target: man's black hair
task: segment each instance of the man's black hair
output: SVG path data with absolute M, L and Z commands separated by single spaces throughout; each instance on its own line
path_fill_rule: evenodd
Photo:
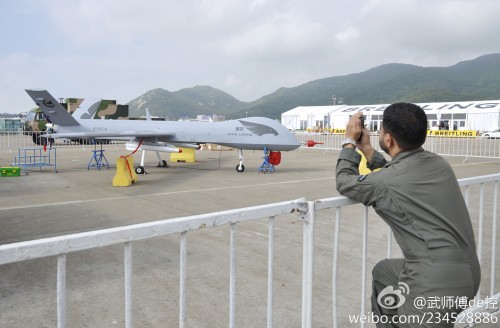
M 423 109 L 417 105 L 409 103 L 394 103 L 386 108 L 384 112 L 382 125 L 385 131 L 391 134 L 396 141 L 399 147 L 403 150 L 410 150 L 421 146 L 425 141 L 427 133 L 427 117 Z

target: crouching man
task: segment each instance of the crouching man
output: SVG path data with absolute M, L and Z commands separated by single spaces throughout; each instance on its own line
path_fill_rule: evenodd
M 346 137 L 337 162 L 336 173 L 336 187 L 341 194 L 373 208 L 376 212 L 391 228 L 404 255 L 403 259 L 386 259 L 376 264 L 373 270 L 372 310 L 375 315 L 383 318 L 386 324 L 378 323 L 376 327 L 415 327 L 417 322 L 410 322 L 419 316 L 423 327 L 453 327 L 453 320 L 462 309 L 459 305 L 466 299 L 471 300 L 478 291 L 480 280 L 480 266 L 477 258 L 473 230 L 467 208 L 452 168 L 446 160 L 422 148 L 427 132 L 427 118 L 425 112 L 417 105 L 406 103 L 395 103 L 385 109 L 379 137 L 379 146 L 391 157 L 392 161 L 386 161 L 383 155 L 375 150 L 370 143 L 369 131 L 361 125 L 361 112 L 352 116 L 346 129 Z M 365 155 L 369 170 L 380 169 L 367 175 L 359 175 L 358 166 L 362 157 L 356 152 L 356 147 Z

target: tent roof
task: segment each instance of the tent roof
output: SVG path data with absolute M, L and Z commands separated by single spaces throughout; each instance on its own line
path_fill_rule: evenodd
M 422 107 L 428 114 L 465 113 L 471 114 L 476 113 L 485 113 L 500 112 L 500 100 L 487 100 L 483 101 L 451 102 L 419 103 L 416 104 Z M 325 115 L 329 114 L 334 115 L 343 115 L 360 111 L 368 113 L 369 111 L 372 115 L 383 114 L 383 111 L 391 104 L 376 104 L 374 105 L 360 105 L 314 106 L 300 106 L 283 113 L 282 115 Z
M 334 105 L 331 105 L 327 106 L 300 106 L 292 109 L 281 114 L 284 115 L 299 115 L 303 114 L 308 115 L 306 114 L 321 115 L 326 115 L 330 113 L 338 110 L 342 108 L 346 107 L 346 105 L 340 105 L 332 106 Z

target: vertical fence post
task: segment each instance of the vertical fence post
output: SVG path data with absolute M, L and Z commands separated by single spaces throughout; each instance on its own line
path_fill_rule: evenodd
M 235 328 L 235 319 L 236 289 L 236 223 L 231 223 L 230 226 L 230 301 L 229 308 L 230 312 L 229 315 L 229 328 Z
M 480 265 L 481 264 L 482 256 L 482 251 L 483 231 L 483 226 L 484 206 L 484 186 L 483 182 L 480 186 L 480 192 L 479 213 L 479 221 L 478 238 L 477 253 L 479 261 Z
M 483 230 L 484 198 L 484 183 L 480 183 L 480 190 L 479 211 L 479 223 L 478 232 L 477 251 L 477 255 L 480 266 L 482 263 L 482 250 L 483 234 Z M 480 291 L 481 287 L 479 285 L 476 298 L 480 300 Z
M 187 250 L 187 232 L 182 232 L 180 235 L 180 272 L 179 277 L 180 275 L 179 288 L 179 327 L 184 328 L 186 323 L 186 289 L 185 285 L 186 277 Z
M 274 217 L 270 217 L 269 219 L 268 254 L 268 293 L 267 316 L 267 327 L 269 328 L 273 327 L 273 287 L 274 265 Z
M 338 328 L 338 320 L 337 297 L 337 285 L 338 265 L 339 249 L 340 229 L 341 211 L 342 207 L 337 207 L 336 210 L 335 229 L 333 251 L 333 257 L 332 280 L 332 304 L 333 328 Z
M 307 204 L 308 208 L 306 216 L 304 219 L 303 238 L 303 270 L 302 293 L 302 328 L 312 328 L 312 299 L 313 275 L 314 253 L 313 249 L 314 241 L 314 216 L 315 218 L 314 202 L 309 201 Z
M 392 230 L 389 225 L 387 229 L 388 230 L 388 234 L 387 249 L 387 258 L 391 258 L 392 256 L 392 239 L 393 235 Z
M 363 231 L 362 254 L 362 281 L 361 304 L 361 315 L 365 315 L 366 309 L 366 278 L 367 256 L 367 249 L 368 227 L 368 208 L 369 207 L 365 206 L 363 221 Z M 361 322 L 361 327 L 364 327 L 364 322 Z
M 57 328 L 63 328 L 67 327 L 66 301 L 66 254 L 62 254 L 57 257 Z
M 124 245 L 124 254 L 125 288 L 125 328 L 132 328 L 133 326 L 132 319 L 133 321 L 132 312 L 132 246 L 130 242 L 126 242 Z
M 494 296 L 495 286 L 495 280 L 496 258 L 496 240 L 497 234 L 496 236 L 497 222 L 497 199 L 498 185 L 498 181 L 495 181 L 494 186 L 493 198 L 492 231 L 492 244 L 491 265 L 490 288 L 490 296 Z

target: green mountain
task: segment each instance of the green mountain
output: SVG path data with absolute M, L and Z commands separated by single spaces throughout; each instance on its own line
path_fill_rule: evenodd
M 215 114 L 226 115 L 242 109 L 247 105 L 228 94 L 220 90 L 207 86 L 194 86 L 196 87 L 183 89 L 175 92 L 171 92 L 161 88 L 157 89 L 151 90 L 129 102 L 129 117 L 136 117 L 145 116 L 146 107 L 152 116 L 167 117 L 170 119 L 177 119 L 181 117 L 186 116 L 194 118 L 197 115 L 210 115 Z
M 472 60 L 464 61 L 449 67 L 423 67 L 405 64 L 386 64 L 358 73 L 315 80 L 293 88 L 282 88 L 253 102 L 242 102 L 222 91 L 206 86 L 202 86 L 171 92 L 161 89 L 152 90 L 130 102 L 130 117 L 144 115 L 144 108 L 148 107 L 152 115 L 165 116 L 175 119 L 183 115 L 194 117 L 199 114 L 221 114 L 229 118 L 235 118 L 249 116 L 262 116 L 279 119 L 282 113 L 298 106 L 331 105 L 334 94 L 338 104 L 341 97 L 345 104 L 357 105 L 368 104 L 391 103 L 400 101 L 417 102 L 462 101 L 500 99 L 500 54 L 489 54 Z

